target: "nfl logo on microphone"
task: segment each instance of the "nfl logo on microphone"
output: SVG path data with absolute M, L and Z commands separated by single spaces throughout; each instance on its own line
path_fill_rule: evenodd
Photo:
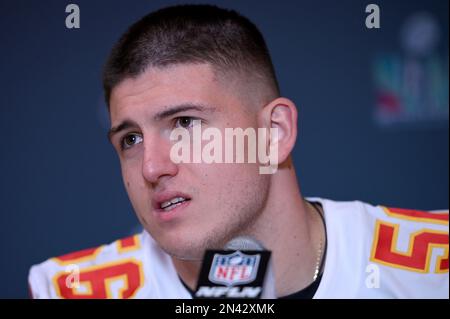
M 218 284 L 222 284 L 227 286 L 231 286 L 249 283 L 254 281 L 256 278 L 261 255 L 248 255 L 238 251 L 228 254 L 215 254 L 212 263 L 208 278 L 212 282 Z
M 203 266 L 201 270 L 195 296 L 197 298 L 259 298 L 263 290 L 263 283 L 265 276 L 270 255 L 270 251 L 261 251 L 245 250 L 245 253 L 239 250 L 207 250 L 204 257 Z

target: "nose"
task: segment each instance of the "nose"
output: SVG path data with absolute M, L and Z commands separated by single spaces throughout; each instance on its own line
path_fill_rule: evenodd
M 163 178 L 171 177 L 175 176 L 178 172 L 178 165 L 170 159 L 170 148 L 171 144 L 167 141 L 162 139 L 154 139 L 151 141 L 145 141 L 144 137 L 144 155 L 142 165 L 142 173 L 146 181 L 155 185 Z

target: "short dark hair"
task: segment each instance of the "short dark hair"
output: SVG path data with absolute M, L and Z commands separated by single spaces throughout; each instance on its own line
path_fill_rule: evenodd
M 150 67 L 162 67 L 182 63 L 210 63 L 214 69 L 226 74 L 231 71 L 249 72 L 267 85 L 274 94 L 279 95 L 279 89 L 270 55 L 263 37 L 259 30 L 252 22 L 235 11 L 220 8 L 210 5 L 180 5 L 169 7 L 150 13 L 134 24 L 126 31 L 112 49 L 103 71 L 103 84 L 106 103 L 109 108 L 109 101 L 112 89 L 125 79 L 137 77 Z

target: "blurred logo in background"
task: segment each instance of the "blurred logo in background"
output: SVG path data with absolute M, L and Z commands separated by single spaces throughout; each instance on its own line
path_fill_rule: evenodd
M 374 69 L 374 75 L 376 94 L 375 122 L 383 126 L 387 126 L 402 123 L 408 124 L 427 123 L 438 121 L 444 121 L 448 124 L 449 106 L 449 80 L 448 45 L 442 48 L 447 52 L 443 52 L 439 48 L 441 37 L 441 31 L 435 18 L 430 13 L 416 13 L 409 17 L 404 23 L 400 33 L 402 52 L 382 54 L 375 60 Z

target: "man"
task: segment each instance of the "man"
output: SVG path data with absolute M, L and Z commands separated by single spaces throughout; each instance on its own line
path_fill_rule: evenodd
M 335 202 L 327 199 L 302 197 L 290 155 L 297 139 L 297 111 L 293 101 L 281 97 L 270 57 L 262 35 L 252 23 L 235 12 L 204 5 L 190 5 L 165 8 L 145 16 L 127 31 L 112 50 L 104 71 L 104 88 L 111 119 L 110 140 L 119 155 L 124 183 L 134 209 L 145 230 L 142 234 L 116 241 L 111 244 L 51 259 L 31 268 L 29 280 L 33 297 L 41 298 L 189 298 L 196 285 L 204 252 L 208 249 L 220 249 L 231 239 L 240 235 L 253 236 L 272 251 L 276 296 L 290 298 L 344 298 L 429 297 L 448 298 L 448 211 L 435 213 L 373 206 L 360 202 Z M 227 128 L 260 129 L 267 132 L 257 143 L 277 152 L 276 169 L 270 174 L 261 174 L 261 161 L 241 163 L 199 162 L 176 162 L 173 155 L 175 129 L 184 129 L 191 134 L 200 127 L 225 132 Z M 247 156 L 250 151 L 249 142 L 244 151 Z

